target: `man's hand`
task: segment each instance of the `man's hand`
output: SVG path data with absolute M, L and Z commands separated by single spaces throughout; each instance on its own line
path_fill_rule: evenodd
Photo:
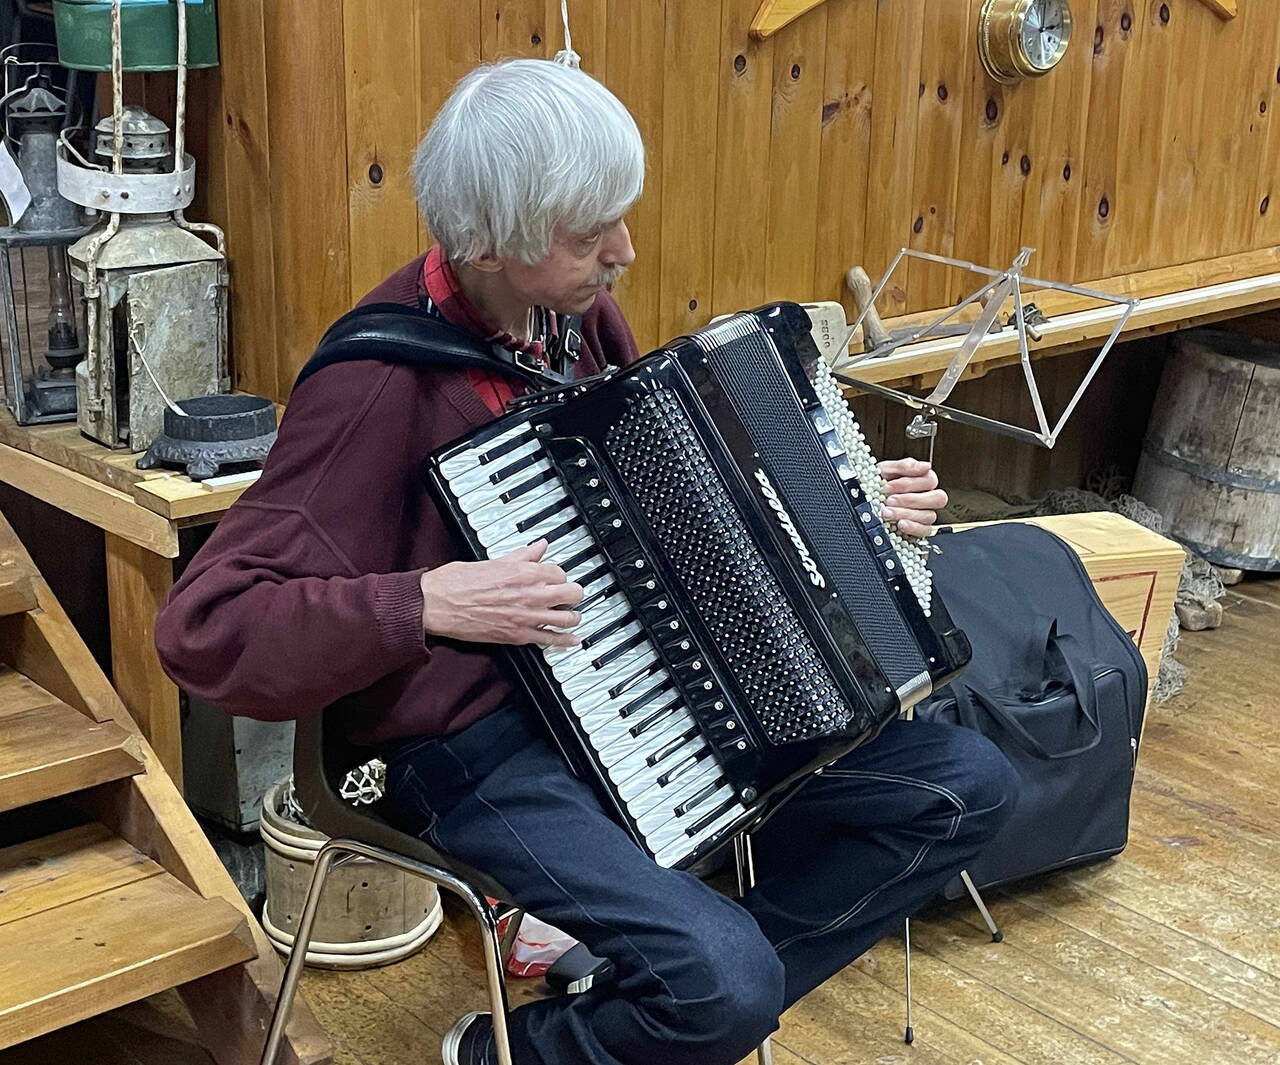
M 541 563 L 548 542 L 541 540 L 501 558 L 479 562 L 452 562 L 423 574 L 421 581 L 423 596 L 423 626 L 425 633 L 466 641 L 520 645 L 531 644 L 566 647 L 579 645 L 579 637 L 551 630 L 576 627 L 582 615 L 570 609 L 583 599 L 582 586 L 569 582 L 560 566 Z
M 928 462 L 912 458 L 878 462 L 878 468 L 888 485 L 888 494 L 882 516 L 885 521 L 897 521 L 900 534 L 918 537 L 929 536 L 937 517 L 936 512 L 948 503 L 947 493 L 938 487 L 938 477 Z

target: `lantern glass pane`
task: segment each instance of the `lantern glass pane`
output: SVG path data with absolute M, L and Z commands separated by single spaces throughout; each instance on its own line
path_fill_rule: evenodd
M 84 308 L 82 287 L 71 277 L 65 243 L 30 243 L 4 240 L 0 276 L 0 297 L 4 304 L 4 330 L 0 337 L 5 371 L 6 402 L 17 420 L 24 424 L 75 417 L 75 365 L 83 356 Z

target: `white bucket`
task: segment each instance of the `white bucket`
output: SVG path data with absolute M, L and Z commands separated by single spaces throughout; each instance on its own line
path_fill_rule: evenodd
M 381 862 L 350 857 L 330 867 L 306 958 L 307 965 L 336 969 L 364 969 L 401 960 L 421 948 L 440 926 L 443 912 L 438 890 L 430 881 Z M 275 948 L 283 954 L 292 947 L 317 854 L 329 837 L 291 819 L 284 807 L 285 780 L 270 787 L 264 795 L 259 829 L 266 847 L 267 898 L 262 923 Z

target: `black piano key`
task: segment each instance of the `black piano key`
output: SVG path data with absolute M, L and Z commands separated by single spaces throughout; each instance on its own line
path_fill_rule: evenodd
M 637 738 L 671 716 L 680 704 L 680 699 L 678 698 L 631 727 L 628 731 L 633 737 Z
M 700 832 L 731 809 L 737 802 L 736 797 L 731 797 L 685 829 L 685 834 L 690 838 L 697 836 Z M 717 787 L 725 782 L 722 778 L 715 783 Z
M 616 685 L 610 688 L 608 692 L 610 699 L 616 699 L 646 676 L 650 675 L 660 668 L 660 663 L 654 662 L 635 671 Z
M 633 615 L 627 612 L 582 639 L 581 644 L 582 649 L 588 649 L 616 633 L 634 620 Z
M 584 563 L 599 555 L 599 549 L 592 543 L 563 563 L 562 568 L 568 573 Z M 579 582 L 587 585 L 591 580 Z M 598 567 L 594 573 L 606 567 Z
M 619 586 L 615 583 L 602 588 L 586 597 L 574 606 L 575 610 L 581 611 L 588 609 L 620 592 Z M 589 585 L 591 581 L 582 582 L 584 587 Z
M 683 817 L 709 798 L 724 784 L 724 777 L 719 777 L 679 804 L 674 808 L 673 813 L 678 817 Z
M 645 758 L 646 764 L 653 767 L 675 752 L 687 742 L 698 734 L 698 728 L 694 726 L 679 735 Z
M 619 711 L 619 716 L 624 719 L 629 717 L 671 688 L 671 680 L 667 679 L 652 687 L 630 702 Z
M 647 635 L 643 630 L 602 655 L 593 661 L 592 666 L 597 670 L 603 668 L 641 644 L 647 641 Z
M 545 521 L 563 511 L 568 510 L 572 507 L 567 501 L 562 499 L 548 506 L 527 518 L 516 523 L 516 531 L 523 533 Z
M 499 485 L 521 471 L 530 467 L 540 461 L 543 456 L 535 451 L 508 464 L 490 475 L 489 479 L 492 484 Z
M 523 432 L 498 446 L 483 453 L 479 456 L 479 464 L 488 464 L 516 450 L 533 439 L 536 434 L 530 426 Z
M 500 494 L 499 499 L 505 504 L 509 503 L 550 480 L 557 475 L 553 469 L 547 469 L 509 490 Z
M 541 538 L 546 540 L 550 545 L 562 537 L 577 530 L 582 524 L 582 517 L 575 512 L 569 519 L 545 533 Z
M 607 563 L 602 563 L 581 577 L 578 582 L 585 587 L 595 582 L 595 581 L 609 572 L 609 567 Z M 563 567 L 567 572 L 571 567 L 567 565 Z
M 692 754 L 675 766 L 662 774 L 657 778 L 657 782 L 660 787 L 665 787 L 669 785 L 703 760 L 710 752 L 709 748 L 704 747 L 699 751 Z

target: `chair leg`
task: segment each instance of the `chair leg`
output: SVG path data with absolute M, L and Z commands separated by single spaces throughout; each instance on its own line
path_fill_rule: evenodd
M 501 958 L 504 965 L 509 961 L 513 952 L 523 919 L 524 911 L 519 908 L 512 908 L 506 912 L 503 919 L 507 920 L 507 926 L 501 940 L 500 949 Z
M 735 862 L 739 897 L 745 896 L 748 891 L 755 886 L 755 871 L 751 835 L 745 832 L 735 838 L 734 843 Z M 757 1049 L 757 1057 L 759 1065 L 772 1065 L 771 1037 L 767 1036 Z
M 993 942 L 1002 942 L 1004 938 L 1003 932 L 999 929 L 991 915 L 981 895 L 966 870 L 962 870 L 959 875 L 966 889 L 979 911 L 991 935 Z
M 260 1065 L 275 1065 L 310 940 L 324 882 L 332 865 L 340 855 L 353 855 L 381 861 L 400 869 L 420 876 L 460 897 L 480 927 L 498 1065 L 512 1065 L 507 1022 L 509 1006 L 503 973 L 503 957 L 495 916 L 485 897 L 467 882 L 444 870 L 354 840 L 330 839 L 321 849 L 317 856 L 301 918 L 260 1060 Z
M 910 918 L 904 918 L 904 951 L 905 973 L 906 1019 L 904 1034 L 904 1042 L 909 1045 L 914 1043 L 912 978 L 911 961 L 910 923 Z

